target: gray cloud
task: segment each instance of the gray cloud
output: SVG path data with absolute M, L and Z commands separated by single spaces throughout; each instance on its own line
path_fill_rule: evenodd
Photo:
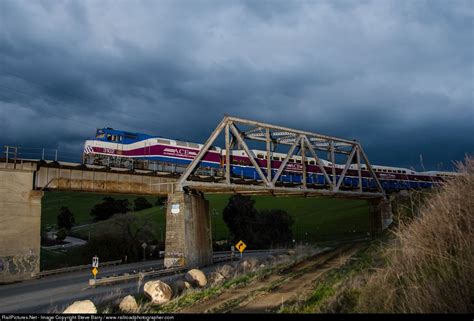
M 360 140 L 374 163 L 418 167 L 418 154 L 423 154 L 426 167 L 431 168 L 442 162 L 446 166 L 474 150 L 473 64 L 474 46 L 472 39 L 474 10 L 472 1 L 259 1 L 33 1 L 0 1 L 0 132 L 3 144 L 56 147 L 80 153 L 82 141 L 93 134 L 96 127 L 108 126 L 203 142 L 225 113 Z

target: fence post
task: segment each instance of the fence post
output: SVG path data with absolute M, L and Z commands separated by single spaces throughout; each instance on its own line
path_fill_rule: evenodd
M 6 164 L 7 164 L 6 166 L 8 167 L 9 150 L 9 146 L 5 146 L 6 152 L 5 151 L 6 155 Z
M 42 158 L 40 159 L 44 160 L 45 153 L 45 149 L 43 147 L 42 152 Z
M 58 157 L 58 151 L 56 148 L 55 153 L 55 160 L 57 163 Z
M 17 156 L 18 148 L 19 147 L 15 147 L 14 158 L 14 169 L 16 169 Z

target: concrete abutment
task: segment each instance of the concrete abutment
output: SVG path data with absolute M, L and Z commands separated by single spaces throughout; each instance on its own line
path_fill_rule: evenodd
M 41 199 L 43 195 L 43 191 L 36 191 L 32 189 L 34 170 L 16 170 L 0 169 L 0 283 L 6 283 L 24 280 L 31 278 L 31 274 L 39 272 L 40 266 Z
M 166 227 L 165 258 L 164 263 L 165 267 L 185 266 L 190 267 L 196 267 L 211 264 L 213 255 L 212 248 L 212 238 L 209 209 L 209 202 L 201 195 L 184 192 L 176 192 L 168 195 L 168 203 L 166 217 Z
M 376 234 L 380 234 L 384 230 L 389 227 L 393 220 L 391 201 L 390 199 L 382 198 L 375 199 L 369 199 L 369 214 L 372 219 L 373 233 Z

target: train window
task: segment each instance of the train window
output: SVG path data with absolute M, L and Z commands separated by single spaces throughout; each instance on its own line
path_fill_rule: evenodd
M 258 153 L 257 158 L 262 159 L 265 157 L 261 154 L 259 154 Z
M 98 133 L 96 136 L 96 138 L 101 139 L 105 137 L 105 134 L 103 133 Z
M 272 158 L 276 161 L 280 161 L 280 157 L 274 157 Z
M 310 163 L 308 164 L 315 165 L 315 161 L 312 160 L 308 162 Z
M 112 135 L 108 134 L 107 135 L 107 140 L 110 141 L 112 140 Z
M 289 161 L 289 163 L 293 163 L 296 161 L 294 159 L 290 158 Z
M 157 141 L 156 139 L 157 143 L 162 144 L 170 145 L 170 141 L 169 140 L 161 139 L 157 139 Z
M 176 145 L 178 146 L 187 147 L 187 143 L 185 142 L 180 141 L 176 141 Z
M 302 162 L 302 161 L 297 159 L 296 162 L 296 163 L 301 164 Z

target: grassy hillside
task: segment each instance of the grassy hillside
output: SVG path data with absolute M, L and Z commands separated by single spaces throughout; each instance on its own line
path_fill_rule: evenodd
M 86 224 L 92 222 L 92 216 L 90 216 L 90 211 L 96 203 L 101 203 L 103 198 L 107 196 L 110 196 L 116 199 L 128 199 L 133 209 L 133 200 L 143 196 L 131 195 L 120 195 L 116 194 L 112 195 L 105 195 L 92 193 L 74 192 L 46 192 L 42 200 L 42 213 L 41 224 L 43 229 L 48 225 L 55 225 L 57 221 L 57 216 L 61 207 L 64 206 L 68 207 L 73 213 L 75 217 L 76 223 L 78 225 Z M 154 204 L 157 199 L 156 197 L 145 197 L 150 203 Z
M 400 207 L 396 215 L 398 226 L 394 226 L 381 237 L 372 241 L 344 266 L 331 270 L 312 284 L 313 289 L 311 294 L 281 308 L 281 313 L 466 313 L 472 315 L 474 308 L 474 241 L 474 158 L 467 158 L 464 164 L 458 166 L 461 176 L 451 180 L 438 190 L 426 195 L 417 195 L 421 192 L 412 192 L 405 207 Z
M 323 241 L 346 237 L 365 235 L 370 229 L 367 201 L 332 199 L 298 198 L 277 198 L 270 196 L 257 196 L 256 201 L 256 207 L 260 209 L 282 209 L 288 212 L 295 220 L 293 228 L 295 237 L 299 241 Z M 77 225 L 86 224 L 92 222 L 92 218 L 89 214 L 90 210 L 95 204 L 100 203 L 105 195 L 86 193 L 58 192 L 47 192 L 43 198 L 42 219 L 42 227 L 55 224 L 57 215 L 61 206 L 67 206 L 74 213 Z M 209 195 L 205 197 L 210 201 L 210 207 L 213 235 L 214 240 L 225 239 L 229 233 L 222 217 L 222 211 L 228 201 L 229 195 Z M 156 239 L 161 239 L 165 233 L 165 214 L 163 208 L 155 207 L 140 211 L 135 213 L 141 218 L 148 221 L 153 227 Z M 89 230 L 92 236 L 106 228 L 110 228 L 105 221 L 92 226 L 88 226 L 74 231 L 85 238 L 89 237 Z M 136 195 L 111 195 L 117 199 L 128 199 L 132 205 Z M 151 203 L 155 203 L 157 197 L 146 197 Z

